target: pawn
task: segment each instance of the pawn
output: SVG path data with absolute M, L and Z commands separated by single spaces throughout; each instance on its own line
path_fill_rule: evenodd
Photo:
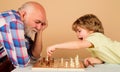
M 62 57 L 60 61 L 60 66 L 63 67 L 64 65 L 64 61 Z
M 70 67 L 73 68 L 75 67 L 74 62 L 72 58 L 70 58 Z
M 65 67 L 68 68 L 68 61 L 65 62 Z

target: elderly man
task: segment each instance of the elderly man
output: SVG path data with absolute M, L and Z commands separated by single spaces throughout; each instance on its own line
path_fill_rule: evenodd
M 5 11 L 0 13 L 0 66 L 2 67 L 6 60 L 10 60 L 14 66 L 18 66 L 23 67 L 27 66 L 30 60 L 30 58 L 34 60 L 38 59 L 42 50 L 42 34 L 43 30 L 47 27 L 46 18 L 46 14 L 44 8 L 40 4 L 36 2 L 33 2 L 29 1 L 31 2 L 27 2 L 21 6 L 18 10 L 19 11 L 11 10 Z

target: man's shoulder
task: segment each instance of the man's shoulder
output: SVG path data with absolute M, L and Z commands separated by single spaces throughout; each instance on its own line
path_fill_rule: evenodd
M 15 13 L 18 11 L 12 9 L 10 10 L 2 11 L 1 14 L 12 12 Z
M 0 18 L 4 18 L 12 16 L 18 16 L 19 18 L 19 15 L 17 11 L 15 10 L 6 10 L 8 11 L 4 11 L 0 13 Z
M 5 25 L 10 25 L 11 22 L 13 26 L 14 23 L 16 23 L 21 25 L 22 23 L 20 19 L 20 17 L 19 13 L 15 10 L 6 10 L 8 11 L 4 11 L 0 13 L 0 27 L 4 26 Z M 15 26 L 15 25 L 14 24 L 14 26 Z

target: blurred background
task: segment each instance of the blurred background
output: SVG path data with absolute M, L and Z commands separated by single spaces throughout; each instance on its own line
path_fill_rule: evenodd
M 105 34 L 109 37 L 114 40 L 120 41 L 120 31 L 119 33 L 120 27 L 120 0 L 33 0 L 40 3 L 41 4 L 42 4 L 46 11 L 48 21 L 48 25 L 47 29 L 43 32 L 43 50 L 41 54 L 42 56 L 46 56 L 46 48 L 51 45 L 64 42 L 70 41 L 77 40 L 76 34 L 73 32 L 71 27 L 73 22 L 82 15 L 91 13 L 96 15 L 101 21 L 103 24 L 105 32 Z M 57 49 L 52 56 L 56 58 L 60 58 L 61 57 L 65 58 L 74 57 L 78 54 L 81 57 L 79 58 L 84 58 L 90 56 L 90 54 L 86 49 L 72 50 L 65 50 Z M 22 4 L 31 0 L 1 0 L 0 3 L 0 11 L 3 11 L 13 9 L 17 10 Z

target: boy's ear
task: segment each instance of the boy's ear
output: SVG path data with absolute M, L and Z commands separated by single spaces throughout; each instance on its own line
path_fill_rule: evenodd
M 90 34 L 94 32 L 95 31 L 90 31 Z

